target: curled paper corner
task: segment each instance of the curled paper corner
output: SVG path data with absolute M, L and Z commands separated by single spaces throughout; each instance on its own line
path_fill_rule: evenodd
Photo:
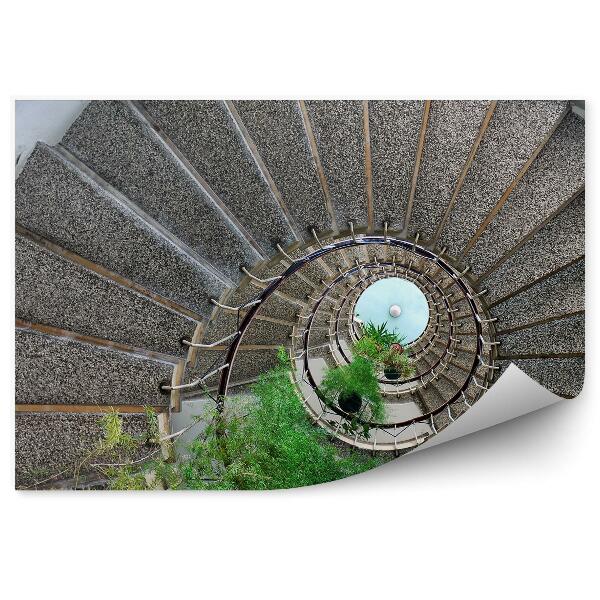
M 490 389 L 474 405 L 452 424 L 412 451 L 417 452 L 482 430 L 511 420 L 534 411 L 539 410 L 566 399 L 553 393 L 523 372 L 519 367 L 512 363 Z

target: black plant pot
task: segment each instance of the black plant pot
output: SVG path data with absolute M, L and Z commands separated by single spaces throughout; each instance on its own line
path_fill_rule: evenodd
M 341 393 L 338 399 L 338 403 L 341 409 L 345 412 L 350 414 L 355 413 L 359 411 L 362 405 L 362 399 L 360 395 L 354 392 L 349 393 Z
M 400 378 L 401 374 L 395 367 L 385 367 L 384 369 L 384 373 L 385 377 L 389 380 L 396 380 Z

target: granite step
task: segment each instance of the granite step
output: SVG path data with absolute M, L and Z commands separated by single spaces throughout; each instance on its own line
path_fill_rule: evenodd
M 297 240 L 292 224 L 273 193 L 265 176 L 259 167 L 242 135 L 226 102 L 213 100 L 195 101 L 143 101 L 143 105 L 154 121 L 175 145 L 246 230 L 259 245 L 266 255 L 273 255 L 277 252 L 276 244 L 286 245 Z
M 531 323 L 585 310 L 585 262 L 582 258 L 563 270 L 533 285 L 525 291 L 495 306 L 491 310 L 492 316 L 499 318 L 495 326 L 499 331 L 522 327 Z
M 239 266 L 243 264 L 251 266 L 261 259 L 261 255 L 247 237 L 216 203 L 213 198 L 168 147 L 153 128 L 129 104 L 118 101 L 94 101 L 89 104 L 63 137 L 61 144 L 98 175 L 136 204 L 144 211 L 235 282 L 240 280 Z
M 318 232 L 333 230 L 333 224 L 312 155 L 309 142 L 304 127 L 301 111 L 297 101 L 244 100 L 233 102 L 270 173 L 304 239 L 312 239 L 311 228 Z
M 277 349 L 265 348 L 263 349 L 239 349 L 234 362 L 230 379 L 231 383 L 242 382 L 254 379 L 278 364 L 277 357 Z M 191 381 L 205 374 L 220 365 L 224 364 L 226 353 L 222 350 L 201 350 L 198 355 L 198 362 L 189 372 L 185 379 Z M 206 384 L 210 386 L 217 385 L 218 381 L 218 376 L 214 376 Z
M 408 232 L 412 237 L 418 232 L 423 240 L 432 239 L 455 190 L 464 165 L 478 136 L 490 103 L 487 101 L 443 100 L 431 102 L 421 166 L 419 173 Z
M 517 244 L 524 236 L 537 227 L 557 210 L 583 186 L 585 181 L 585 122 L 571 112 L 559 126 L 508 198 L 500 210 L 465 258 L 475 275 L 480 275 L 490 267 L 504 254 Z
M 76 466 L 84 460 L 103 438 L 103 431 L 101 425 L 102 413 L 36 412 L 16 413 L 15 424 L 15 455 L 16 487 L 35 487 L 36 482 L 46 486 L 54 480 L 62 480 L 73 477 Z M 148 421 L 145 414 L 134 413 L 121 415 L 124 432 L 134 437 L 143 438 L 148 433 Z M 99 462 L 114 462 L 114 457 L 106 456 L 99 456 L 95 458 Z M 144 448 L 142 455 L 148 454 L 151 450 Z
M 567 358 L 549 358 L 517 359 L 502 361 L 498 363 L 505 369 L 512 363 L 537 382 L 553 393 L 565 398 L 574 398 L 581 392 L 584 383 L 585 367 L 585 359 L 581 357 L 571 357 Z
M 335 101 L 306 101 L 305 104 L 315 138 L 318 152 L 330 193 L 338 229 L 347 231 L 349 222 L 353 222 L 355 228 L 368 227 L 367 202 L 365 187 L 365 161 L 363 115 L 362 101 Z
M 166 354 L 183 356 L 186 351 L 178 341 L 183 337 L 190 339 L 198 322 L 149 298 L 71 260 L 24 236 L 17 234 L 15 252 L 16 287 L 15 292 L 15 316 L 19 319 L 54 327 Z
M 391 229 L 400 231 L 403 229 L 414 170 L 420 131 L 422 125 L 425 101 L 369 101 L 368 106 L 370 147 L 371 151 L 372 183 L 374 228 L 380 230 L 386 220 Z
M 585 316 L 580 313 L 557 320 L 529 327 L 505 334 L 498 334 L 498 338 L 501 343 L 500 348 L 500 354 L 502 358 L 514 356 L 518 357 L 532 355 L 550 355 L 580 353 L 585 352 Z
M 263 345 L 282 346 L 286 347 L 291 345 L 291 340 L 290 336 L 293 326 L 290 322 L 288 324 L 257 319 L 254 319 L 246 331 L 241 342 L 244 345 Z
M 69 161 L 59 151 L 39 143 L 29 158 L 16 183 L 15 214 L 17 223 L 31 231 L 111 271 L 129 279 L 157 294 L 184 306 L 204 316 L 212 310 L 210 297 L 219 297 L 227 287 L 227 281 L 200 262 L 167 233 L 154 226 L 153 222 L 130 206 L 124 198 L 110 193 Z
M 543 277 L 549 275 L 573 262 L 583 256 L 585 248 L 584 241 L 585 219 L 585 200 L 583 195 L 576 199 L 563 211 L 551 220 L 494 270 L 479 281 L 479 287 L 489 289 L 485 299 L 491 304 L 498 301 Z
M 112 347 L 66 337 L 71 332 L 64 332 L 64 336 L 52 335 L 29 329 L 17 328 L 15 350 L 15 395 L 17 404 L 123 405 L 139 405 L 166 406 L 169 402 L 169 395 L 162 394 L 159 388 L 162 382 L 170 382 L 178 358 L 155 354 L 143 355 L 134 350 L 126 351 Z
M 568 105 L 563 101 L 522 101 L 509 100 L 498 102 L 491 120 L 482 140 L 476 155 L 440 236 L 439 245 L 447 247 L 450 255 L 459 256 L 479 226 L 536 150 L 547 138 L 563 117 Z

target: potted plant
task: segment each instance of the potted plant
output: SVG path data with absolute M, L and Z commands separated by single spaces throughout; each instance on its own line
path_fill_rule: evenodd
M 392 344 L 389 349 L 383 352 L 381 356 L 381 360 L 383 364 L 384 372 L 385 377 L 389 380 L 396 380 L 400 378 L 406 379 L 414 375 L 415 369 L 411 362 L 407 352 L 406 352 L 401 344 Z
M 354 346 L 354 354 L 370 361 L 377 367 L 382 369 L 387 380 L 396 380 L 400 378 L 407 378 L 413 375 L 415 371 L 407 352 L 402 344 L 404 338 L 395 333 L 387 330 L 385 323 L 377 326 L 370 322 L 363 327 L 363 335 Z
M 326 370 L 320 389 L 326 402 L 330 405 L 337 404 L 341 410 L 348 414 L 350 418 L 367 410 L 370 419 L 381 420 L 384 416 L 384 409 L 377 378 L 372 361 L 357 355 L 351 363 Z

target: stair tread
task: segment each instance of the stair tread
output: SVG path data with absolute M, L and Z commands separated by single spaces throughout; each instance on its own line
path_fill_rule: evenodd
M 294 242 L 295 238 L 282 210 L 240 136 L 233 120 L 227 110 L 224 102 L 215 100 L 173 101 L 143 101 L 144 106 L 161 128 L 185 156 L 244 227 L 260 245 L 266 254 L 275 254 L 277 242 L 283 245 Z
M 20 413 L 16 413 L 15 448 L 16 486 L 29 486 L 58 474 L 54 479 L 60 480 L 72 477 L 76 466 L 91 452 L 103 436 L 99 413 L 86 414 L 78 413 Z M 148 422 L 145 414 L 125 414 L 121 416 L 124 431 L 129 435 L 142 437 L 148 430 Z M 99 456 L 94 459 L 99 462 L 115 462 L 115 457 Z M 139 454 L 144 456 L 151 451 L 145 447 Z
M 60 143 L 102 178 L 117 189 L 184 242 L 222 271 L 233 281 L 239 281 L 239 264 L 253 265 L 260 257 L 243 236 L 223 215 L 205 192 L 159 141 L 154 133 L 121 101 L 92 101 L 63 137 Z
M 556 123 L 568 104 L 563 101 L 520 101 L 509 100 L 498 102 L 487 129 L 440 238 L 440 246 L 447 246 L 450 255 L 458 256 L 466 246 L 469 240 L 489 212 L 515 178 L 535 150 Z
M 537 382 L 553 393 L 566 398 L 574 398 L 581 392 L 584 383 L 585 367 L 585 358 L 545 358 L 543 359 L 519 359 L 508 361 L 499 361 L 499 365 L 505 368 L 512 363 Z
M 386 220 L 392 229 L 401 230 L 403 226 L 412 179 L 424 108 L 424 101 L 369 101 L 369 131 L 371 151 L 374 227 L 380 229 Z
M 412 213 L 408 231 L 413 236 L 419 231 L 423 240 L 431 240 L 456 188 L 460 174 L 478 135 L 489 105 L 489 101 L 469 101 L 463 100 L 437 101 L 433 100 L 431 104 L 425 139 L 422 162 L 418 177 Z
M 174 363 L 102 346 L 98 346 L 76 340 L 17 328 L 15 354 L 15 386 L 16 402 L 22 404 L 87 404 L 110 405 L 145 405 L 164 406 L 169 403 L 169 397 L 159 391 L 159 384 L 164 381 L 171 381 Z
M 297 101 L 244 100 L 235 102 L 236 107 L 249 131 L 295 222 L 299 224 L 305 239 L 310 239 L 311 227 L 318 231 L 328 231 L 332 229 L 332 222 L 317 173 L 304 127 L 300 110 Z
M 368 226 L 366 205 L 365 181 L 363 114 L 362 101 L 333 101 L 307 101 L 306 105 L 315 137 L 320 159 L 327 181 L 332 200 L 338 228 L 342 230 L 348 229 L 348 224 L 351 220 L 357 228 Z
M 136 214 L 65 161 L 61 155 L 47 146 L 38 144 L 28 160 L 16 183 L 16 221 L 26 228 L 93 262 L 134 281 L 154 292 L 205 316 L 213 309 L 208 299 L 212 296 L 218 297 L 225 288 L 224 283 L 150 226 Z
M 471 267 L 474 274 L 481 274 L 528 233 L 540 224 L 567 200 L 584 184 L 585 158 L 584 121 L 571 113 L 562 122 L 509 197 L 499 212 L 464 259 Z
M 584 342 L 585 332 L 585 319 L 582 313 L 557 320 L 523 329 L 506 334 L 498 334 L 501 344 L 500 348 L 502 356 L 576 353 L 584 352 L 585 346 Z
M 179 341 L 183 336 L 191 338 L 197 322 L 146 297 L 43 247 L 21 235 L 17 235 L 15 257 L 16 284 L 15 307 L 16 317 L 23 320 L 51 326 L 167 354 L 183 355 L 185 351 Z

